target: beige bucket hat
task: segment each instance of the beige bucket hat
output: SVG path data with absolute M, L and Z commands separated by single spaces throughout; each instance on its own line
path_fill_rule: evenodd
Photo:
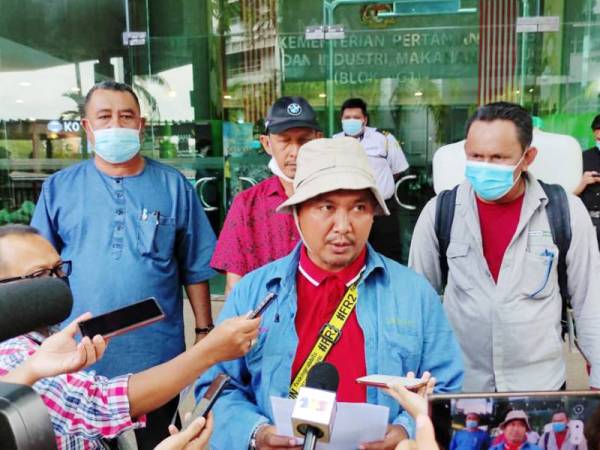
M 500 424 L 500 428 L 503 430 L 510 421 L 517 420 L 523 420 L 526 425 L 528 431 L 532 431 L 529 423 L 527 414 L 522 410 L 511 410 L 506 416 L 505 420 Z
M 354 138 L 346 137 L 333 139 L 323 138 L 310 141 L 302 146 L 298 152 L 296 173 L 294 180 L 294 194 L 277 208 L 278 212 L 291 212 L 293 207 L 319 195 L 341 189 L 352 190 L 370 189 L 378 203 L 377 214 L 390 215 L 389 211 L 382 196 L 377 187 L 374 176 L 365 151 L 361 143 Z

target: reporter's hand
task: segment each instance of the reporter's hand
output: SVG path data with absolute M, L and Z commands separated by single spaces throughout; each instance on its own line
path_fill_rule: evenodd
M 169 425 L 169 432 L 171 436 L 162 441 L 154 450 L 203 450 L 207 445 L 212 433 L 213 423 L 212 414 L 209 414 L 208 421 L 202 417 L 197 418 L 184 429 L 180 431 L 173 425 Z
M 90 313 L 86 313 L 73 321 L 64 329 L 52 335 L 43 341 L 39 349 L 33 354 L 28 362 L 29 368 L 38 379 L 55 376 L 60 374 L 76 372 L 86 368 L 98 361 L 104 354 L 106 347 L 106 342 L 99 334 L 91 340 L 86 336 L 78 344 L 75 338 L 79 331 L 78 323 L 92 317 Z
M 389 388 L 383 390 L 397 400 L 404 409 L 414 418 L 421 414 L 427 415 L 428 411 L 427 395 L 432 393 L 436 382 L 435 378 L 431 376 L 429 372 L 424 372 L 421 379 L 427 383 L 415 392 L 409 390 L 405 387 L 400 385 L 393 385 Z M 414 378 L 414 372 L 409 372 L 406 378 Z
M 575 194 L 578 195 L 586 189 L 588 185 L 594 184 L 600 182 L 600 177 L 598 172 L 594 171 L 587 171 L 583 173 L 581 180 L 579 184 L 574 191 Z
M 292 437 L 277 435 L 276 427 L 271 425 L 260 428 L 256 436 L 256 448 L 259 450 L 294 449 L 299 450 L 303 447 L 297 444 L 296 438 Z
M 259 334 L 260 318 L 250 319 L 244 316 L 240 316 L 225 320 L 217 326 L 197 344 L 210 347 L 210 354 L 217 362 L 234 359 L 244 356 L 250 349 L 253 341 Z
M 401 441 L 397 446 L 395 450 L 416 450 L 427 450 L 439 450 L 439 447 L 436 441 L 434 431 L 433 425 L 430 418 L 425 415 L 418 415 L 416 418 L 416 441 L 406 440 Z
M 360 450 L 392 450 L 396 447 L 398 443 L 408 438 L 406 431 L 403 426 L 397 425 L 388 425 L 387 431 L 385 436 L 383 440 L 374 442 L 362 443 L 359 447 Z

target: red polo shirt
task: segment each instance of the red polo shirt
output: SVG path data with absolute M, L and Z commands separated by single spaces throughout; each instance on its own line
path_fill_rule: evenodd
M 352 264 L 338 272 L 329 272 L 320 268 L 311 261 L 307 254 L 305 247 L 302 247 L 297 278 L 297 311 L 295 324 L 299 342 L 292 368 L 293 379 L 313 348 L 323 324 L 328 323 L 348 287 L 355 281 L 364 268 L 366 259 L 366 247 Z M 328 355 L 325 360 L 335 366 L 339 372 L 340 380 L 337 396 L 337 401 L 350 402 L 366 402 L 366 387 L 355 382 L 356 378 L 366 375 L 365 349 L 364 336 L 357 319 L 355 308 L 345 324 L 340 338 Z

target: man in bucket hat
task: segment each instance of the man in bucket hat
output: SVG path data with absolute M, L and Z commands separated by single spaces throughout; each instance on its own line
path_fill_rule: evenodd
M 299 148 L 307 142 L 322 135 L 314 110 L 305 98 L 284 96 L 276 100 L 269 110 L 265 123 L 266 131 L 260 138 L 262 146 L 271 157 L 269 168 L 273 175 L 254 186 L 241 192 L 235 197 L 222 228 L 211 262 L 212 268 L 226 273 L 226 295 L 241 277 L 255 269 L 286 255 L 295 247 L 299 240 L 297 229 L 290 215 L 276 213 L 275 209 L 293 193 L 293 180 L 296 170 L 296 160 Z
M 234 362 L 219 365 L 200 379 L 196 387 L 196 399 L 202 394 L 217 373 L 224 372 L 232 377 L 230 388 L 224 392 L 215 406 L 216 431 L 210 448 L 235 450 L 285 448 L 297 448 L 294 438 L 276 435 L 269 397 L 292 397 L 304 383 L 308 359 L 324 360 L 336 366 L 341 376 L 336 400 L 348 402 L 365 402 L 387 406 L 390 410 L 388 431 L 383 441 L 361 444 L 364 449 L 393 449 L 398 442 L 413 433 L 413 422 L 393 399 L 380 390 L 357 384 L 354 379 L 369 374 L 406 375 L 409 371 L 421 376 L 429 371 L 437 380 L 436 392 L 458 391 L 461 387 L 463 372 L 460 351 L 437 296 L 429 284 L 420 276 L 400 264 L 377 253 L 367 243 L 374 216 L 388 212 L 360 143 L 351 138 L 314 140 L 304 145 L 298 155 L 293 195 L 277 209 L 292 214 L 302 240 L 289 255 L 246 275 L 233 289 L 218 320 L 253 309 L 270 292 L 278 297 L 263 314 L 263 331 L 247 356 Z
M 511 410 L 506 416 L 504 421 L 500 424 L 500 428 L 503 432 L 503 441 L 490 448 L 490 450 L 540 450 L 538 446 L 527 441 L 527 432 L 531 431 L 531 429 L 527 414 L 522 410 Z

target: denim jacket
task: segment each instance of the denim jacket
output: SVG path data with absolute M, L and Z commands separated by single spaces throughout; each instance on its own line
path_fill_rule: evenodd
M 232 377 L 231 383 L 214 406 L 215 427 L 211 443 L 211 449 L 246 450 L 254 429 L 261 423 L 273 423 L 270 396 L 287 397 L 291 379 L 291 368 L 298 342 L 295 325 L 295 316 L 297 307 L 296 278 L 300 252 L 300 243 L 289 255 L 260 268 L 243 277 L 230 294 L 219 317 L 219 322 L 231 317 L 245 314 L 254 308 L 269 291 L 279 295 L 262 315 L 261 332 L 257 342 L 245 357 L 217 364 L 201 377 L 196 384 L 195 392 L 197 401 L 216 375 L 222 371 Z M 409 370 L 419 375 L 428 370 L 437 379 L 436 392 L 452 392 L 462 389 L 463 366 L 459 347 L 443 311 L 439 297 L 425 279 L 411 270 L 379 254 L 369 246 L 365 271 L 358 287 L 357 317 L 364 334 L 367 374 L 405 375 Z M 389 422 L 402 425 L 412 435 L 414 425 L 408 414 L 400 408 L 395 400 L 377 388 L 368 387 L 367 402 L 389 407 Z

